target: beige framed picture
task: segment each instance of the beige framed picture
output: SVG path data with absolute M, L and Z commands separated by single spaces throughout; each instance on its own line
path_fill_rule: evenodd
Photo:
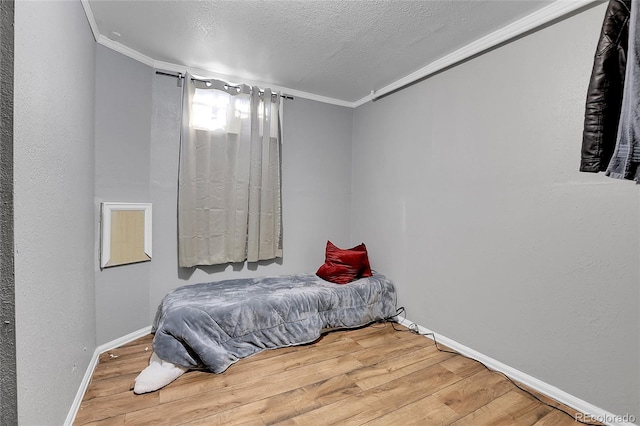
M 101 206 L 101 241 L 100 268 L 106 268 L 121 265 L 150 261 L 152 256 L 152 203 L 137 203 L 103 202 Z

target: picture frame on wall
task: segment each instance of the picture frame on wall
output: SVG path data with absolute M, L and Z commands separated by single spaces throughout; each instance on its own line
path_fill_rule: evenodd
M 152 256 L 152 203 L 145 203 L 101 202 L 101 241 L 100 264 L 101 269 L 128 264 L 150 261 Z

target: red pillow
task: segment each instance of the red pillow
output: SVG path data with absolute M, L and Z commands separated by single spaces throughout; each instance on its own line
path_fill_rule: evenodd
M 325 280 L 339 284 L 346 284 L 357 279 L 363 263 L 365 252 L 352 252 L 347 256 L 343 256 L 336 262 L 327 261 L 319 268 L 316 274 Z
M 364 243 L 361 244 L 352 248 L 347 250 L 354 251 L 363 251 L 365 254 L 363 265 L 363 269 L 361 270 L 360 277 L 372 277 L 372 272 L 371 270 L 366 247 Z M 340 250 L 335 246 L 328 241 L 327 248 L 328 250 L 330 244 L 334 249 Z
M 345 284 L 362 277 L 368 277 L 372 276 L 371 270 L 365 245 L 361 244 L 350 249 L 345 250 L 337 247 L 328 240 L 326 247 L 325 263 L 319 268 L 316 274 L 320 277 L 328 281 L 340 284 Z

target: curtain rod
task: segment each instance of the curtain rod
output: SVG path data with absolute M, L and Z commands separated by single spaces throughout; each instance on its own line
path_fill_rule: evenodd
M 162 71 L 155 70 L 155 74 L 162 75 L 177 78 L 178 80 L 178 86 L 182 86 L 182 80 L 186 77 L 181 73 L 173 73 Z M 285 99 L 294 100 L 294 97 L 286 94 L 280 94 L 280 97 Z M 192 81 L 205 82 L 207 82 L 207 80 L 198 79 L 196 78 L 192 78 Z M 264 91 L 260 89 L 260 93 L 264 93 Z M 229 86 L 232 87 L 236 87 L 234 86 Z

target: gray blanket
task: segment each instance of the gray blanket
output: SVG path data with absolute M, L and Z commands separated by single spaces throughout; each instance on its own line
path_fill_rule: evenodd
M 153 348 L 159 358 L 177 365 L 194 369 L 205 369 L 219 374 L 238 360 L 263 350 L 307 343 L 317 340 L 324 329 L 356 327 L 394 316 L 396 312 L 396 293 L 393 283 L 381 274 L 375 273 L 372 277 L 360 279 L 349 284 L 339 285 L 322 280 L 314 274 L 240 279 L 183 286 L 169 293 L 159 306 L 153 326 L 155 334 Z

